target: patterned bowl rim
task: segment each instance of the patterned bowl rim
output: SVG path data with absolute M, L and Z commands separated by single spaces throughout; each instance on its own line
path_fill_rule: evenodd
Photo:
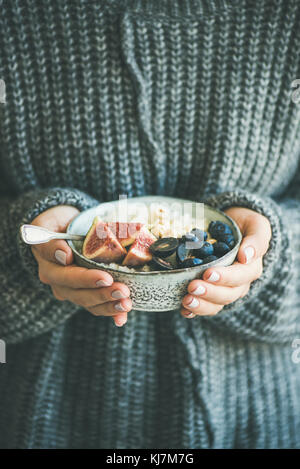
M 133 276 L 142 275 L 142 276 L 165 275 L 170 275 L 178 273 L 189 272 L 201 272 L 205 267 L 205 270 L 216 265 L 219 265 L 219 262 L 225 260 L 230 257 L 234 253 L 236 254 L 240 245 L 242 239 L 242 235 L 238 226 L 236 222 L 230 217 L 222 211 L 211 206 L 207 204 L 204 204 L 204 208 L 207 207 L 212 211 L 216 213 L 220 214 L 227 219 L 234 228 L 237 234 L 237 241 L 233 249 L 232 249 L 227 253 L 223 256 L 209 263 L 197 266 L 185 268 L 168 270 L 162 271 L 156 271 L 144 272 L 140 271 L 134 272 L 130 271 L 130 272 L 106 266 L 101 264 L 101 269 L 112 272 L 117 273 Z M 86 262 L 94 266 L 98 269 L 100 264 L 83 256 L 80 252 L 78 252 L 71 240 L 67 240 L 68 243 L 75 255 L 79 257 Z M 92 208 L 81 212 L 71 221 L 67 227 L 67 232 L 71 231 L 73 223 L 84 213 L 94 208 L 93 206 Z M 180 200 L 185 201 L 185 199 L 173 199 L 176 200 Z M 101 204 L 97 207 L 99 207 L 103 204 Z

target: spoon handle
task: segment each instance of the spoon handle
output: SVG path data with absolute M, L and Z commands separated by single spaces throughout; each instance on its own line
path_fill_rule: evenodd
M 56 239 L 80 240 L 84 240 L 85 236 L 83 235 L 78 235 L 67 233 L 61 233 L 53 232 L 35 225 L 26 224 L 21 226 L 20 231 L 22 240 L 27 244 L 39 244 L 46 243 L 51 240 Z

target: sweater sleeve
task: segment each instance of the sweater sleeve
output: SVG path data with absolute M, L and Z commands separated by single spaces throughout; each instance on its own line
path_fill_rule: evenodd
M 1 218 L 0 241 L 1 246 L 0 269 L 1 300 L 0 313 L 0 338 L 8 343 L 16 343 L 43 333 L 62 323 L 80 309 L 69 302 L 60 302 L 55 299 L 49 286 L 41 283 L 38 277 L 38 267 L 30 247 L 22 242 L 19 233 L 20 226 L 25 223 L 29 223 L 42 212 L 57 205 L 71 205 L 83 210 L 97 204 L 97 201 L 79 190 L 68 188 L 53 188 L 44 190 L 34 190 L 23 194 L 16 199 L 5 195 L 0 195 L 0 214 Z
M 298 168 L 293 181 L 290 185 L 288 191 L 279 199 L 259 196 L 255 194 L 242 190 L 224 192 L 206 199 L 205 203 L 223 210 L 235 206 L 249 208 L 269 218 L 272 230 L 272 236 L 269 248 L 263 259 L 263 274 L 259 279 L 253 282 L 247 295 L 233 303 L 225 306 L 219 314 L 206 320 L 223 330 L 237 334 L 241 337 L 266 342 L 288 342 L 300 334 L 300 296 L 299 292 L 300 278 L 300 168 Z

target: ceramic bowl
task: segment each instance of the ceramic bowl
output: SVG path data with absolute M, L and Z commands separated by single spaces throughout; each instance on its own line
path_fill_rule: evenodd
M 82 242 L 72 241 L 68 242 L 74 254 L 76 264 L 87 268 L 104 270 L 110 273 L 115 281 L 121 282 L 125 284 L 129 287 L 133 304 L 133 309 L 138 311 L 157 312 L 169 311 L 180 308 L 182 299 L 186 293 L 189 282 L 194 279 L 201 277 L 206 269 L 213 266 L 227 266 L 232 264 L 236 257 L 242 237 L 241 233 L 237 225 L 232 219 L 222 212 L 204 204 L 204 217 L 207 223 L 218 220 L 227 223 L 232 229 L 236 243 L 234 248 L 228 253 L 219 259 L 207 264 L 189 268 L 164 271 L 140 272 L 129 272 L 118 270 L 102 264 L 87 259 L 81 254 Z M 72 220 L 67 229 L 69 233 L 85 235 L 90 227 L 95 216 L 98 215 L 105 220 L 105 215 L 114 205 L 119 203 L 119 200 L 114 202 L 104 203 L 85 211 L 81 212 L 77 217 Z M 156 196 L 147 196 L 128 199 L 126 203 L 131 204 L 141 203 L 148 205 L 152 203 L 165 204 L 176 203 L 180 204 L 191 203 L 191 200 L 177 199 L 168 197 Z

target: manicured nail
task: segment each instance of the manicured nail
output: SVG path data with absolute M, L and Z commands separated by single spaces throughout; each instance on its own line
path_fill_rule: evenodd
M 127 295 L 126 295 L 119 290 L 114 290 L 111 294 L 112 297 L 116 299 L 120 299 L 127 298 Z
M 187 318 L 191 318 L 195 317 L 195 314 L 191 312 L 189 313 L 188 313 L 184 315 L 186 319 Z
M 123 317 L 119 318 L 120 317 L 115 317 L 117 318 L 113 318 L 116 326 L 118 327 L 122 327 L 127 321 L 127 319 Z
M 112 285 L 112 282 L 108 283 L 110 282 L 106 282 L 103 280 L 99 280 L 96 282 L 96 286 L 99 287 L 107 287 Z
M 58 262 L 63 265 L 66 265 L 66 261 L 67 257 L 66 253 L 62 250 L 59 250 L 59 249 L 55 251 L 55 257 Z
M 192 293 L 192 294 L 197 296 L 198 295 L 203 295 L 205 292 L 206 291 L 205 287 L 204 287 L 201 285 L 200 285 L 190 293 Z
M 124 306 L 121 304 L 123 303 L 117 302 L 118 303 L 114 304 L 114 308 L 119 311 L 126 311 L 126 307 L 125 309 Z
M 187 304 L 188 308 L 195 308 L 199 306 L 199 302 L 196 298 L 192 298 L 192 300 Z
M 217 271 L 213 271 L 209 277 L 208 277 L 207 281 L 212 282 L 216 282 L 220 279 L 220 275 Z
M 253 258 L 255 254 L 255 251 L 253 247 L 251 246 L 247 246 L 249 247 L 245 248 L 244 252 L 246 257 L 246 264 L 248 264 Z

